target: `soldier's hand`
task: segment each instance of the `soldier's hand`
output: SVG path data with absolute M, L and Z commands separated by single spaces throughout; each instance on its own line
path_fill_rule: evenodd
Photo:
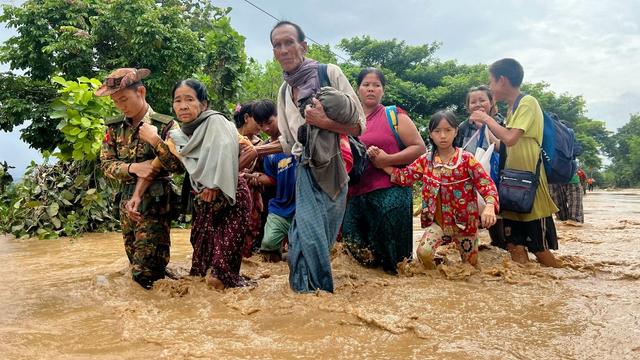
M 157 174 L 159 170 L 155 168 L 151 165 L 152 160 L 148 160 L 140 163 L 135 163 L 131 165 L 130 170 L 131 172 L 136 174 L 139 177 L 151 180 Z
M 143 123 L 140 127 L 138 131 L 139 137 L 141 140 L 154 146 L 162 139 L 158 136 L 158 131 L 157 127 L 147 123 Z
M 141 202 L 141 198 L 136 196 L 134 196 L 125 204 L 125 208 L 127 211 L 128 215 L 131 220 L 137 223 L 138 222 L 142 219 L 142 217 L 138 210 L 139 206 Z

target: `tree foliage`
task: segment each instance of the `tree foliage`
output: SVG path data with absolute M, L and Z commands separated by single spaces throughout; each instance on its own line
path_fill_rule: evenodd
M 610 149 L 610 153 L 612 160 L 612 164 L 607 170 L 608 178 L 615 186 L 624 187 L 635 187 L 640 186 L 640 114 L 633 114 L 630 118 L 629 122 L 619 129 L 616 134 L 612 136 L 612 143 Z
M 33 122 L 22 138 L 32 146 L 41 150 L 52 150 L 62 137 L 42 143 L 38 140 L 54 132 L 57 122 L 51 120 L 43 109 L 49 105 L 56 92 L 50 82 L 52 77 L 59 76 L 71 79 L 82 77 L 102 77 L 117 67 L 148 67 L 153 74 L 145 81 L 149 102 L 157 112 L 169 113 L 171 109 L 170 92 L 176 81 L 203 73 L 216 106 L 223 106 L 224 101 L 232 102 L 237 97 L 240 87 L 240 80 L 245 70 L 244 38 L 232 29 L 227 16 L 230 9 L 216 7 L 206 0 L 28 0 L 20 6 L 4 5 L 0 20 L 17 31 L 17 35 L 9 38 L 0 48 L 0 60 L 9 64 L 10 69 L 24 71 L 24 76 L 6 75 L 3 87 L 19 91 L 4 92 L 0 101 L 0 114 L 10 113 L 10 117 L 0 119 L 0 127 L 5 131 L 28 121 Z M 23 105 L 17 110 L 11 110 L 11 102 Z M 39 111 L 21 111 L 29 107 Z M 22 98 L 20 94 L 31 94 Z
M 106 128 L 103 121 L 104 117 L 115 116 L 117 112 L 110 98 L 106 97 L 98 97 L 94 93 L 101 85 L 100 81 L 94 78 L 81 77 L 76 81 L 68 81 L 61 77 L 53 77 L 53 82 L 62 86 L 59 91 L 60 96 L 54 100 L 51 107 L 52 111 L 49 117 L 60 120 L 56 128 L 65 136 L 63 140 L 58 144 L 59 152 L 54 154 L 62 160 L 87 160 L 92 161 L 97 159 Z
M 51 103 L 57 94 L 55 86 L 48 81 L 34 80 L 26 76 L 3 73 L 0 76 L 0 130 L 9 132 L 25 122 L 29 122 L 27 126 L 21 130 L 21 139 L 35 148 L 41 150 L 53 150 L 62 139 L 62 134 L 52 130 L 57 126 L 57 121 L 49 117 Z

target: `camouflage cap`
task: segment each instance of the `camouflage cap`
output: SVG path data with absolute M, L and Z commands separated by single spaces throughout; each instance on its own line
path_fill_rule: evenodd
M 124 89 L 147 77 L 152 72 L 148 69 L 124 68 L 118 68 L 107 76 L 102 86 L 95 91 L 95 96 L 108 96 L 122 89 Z

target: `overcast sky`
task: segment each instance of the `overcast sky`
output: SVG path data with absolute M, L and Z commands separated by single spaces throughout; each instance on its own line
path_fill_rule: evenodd
M 249 0 L 280 19 L 286 19 L 300 24 L 309 37 L 320 43 L 334 45 L 344 38 L 367 35 L 379 40 L 395 38 L 416 46 L 437 41 L 443 44 L 436 56 L 443 60 L 455 59 L 463 64 L 490 63 L 503 57 L 512 57 L 520 61 L 525 71 L 525 82 L 546 81 L 556 93 L 568 92 L 572 95 L 583 95 L 587 103 L 588 116 L 606 122 L 608 128 L 614 131 L 628 121 L 630 114 L 640 112 L 640 0 L 605 1 L 583 0 L 519 0 L 449 1 L 369 0 L 365 1 L 305 0 Z M 261 62 L 273 58 L 268 35 L 276 21 L 242 0 L 214 1 L 215 5 L 232 7 L 231 18 L 232 26 L 246 38 L 246 53 Z M 35 156 L 25 148 L 16 152 L 16 134 L 0 134 L 0 161 L 6 160 L 20 168 Z M 2 27 L 0 41 L 4 41 L 12 33 Z

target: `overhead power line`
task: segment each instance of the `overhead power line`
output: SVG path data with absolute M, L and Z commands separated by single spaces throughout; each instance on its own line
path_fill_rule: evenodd
M 242 0 L 252 6 L 263 13 L 277 21 L 281 21 L 281 19 L 279 19 L 267 11 L 261 8 L 250 1 L 246 0 Z M 329 50 L 333 55 L 342 60 L 348 63 L 350 63 L 350 61 L 341 56 L 333 51 L 333 50 L 329 49 Z M 310 37 L 306 36 L 307 39 L 313 43 L 322 46 L 322 44 L 321 44 Z

